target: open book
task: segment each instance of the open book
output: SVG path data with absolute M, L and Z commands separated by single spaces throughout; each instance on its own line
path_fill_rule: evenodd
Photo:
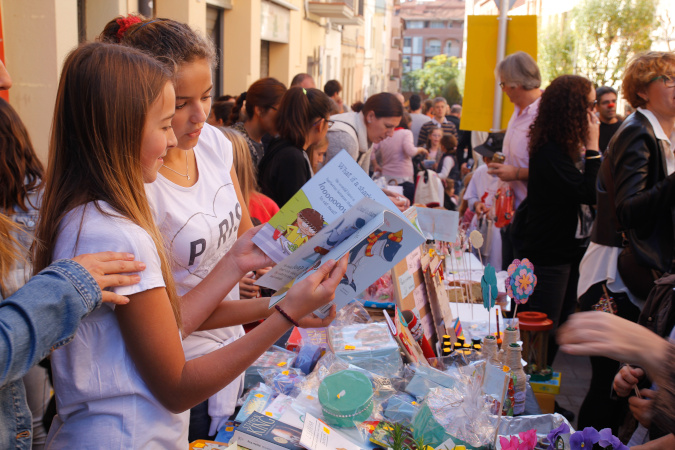
M 338 287 L 334 301 L 338 309 L 347 304 L 426 239 L 421 232 L 396 207 L 347 152 L 343 150 L 306 183 L 254 237 L 252 241 L 278 264 L 257 281 L 257 285 L 277 290 L 270 302 L 270 307 L 280 301 L 292 285 L 308 276 L 325 262 L 331 259 L 337 260 L 349 253 L 349 262 L 347 272 Z M 327 316 L 331 304 L 314 312 L 321 317 Z

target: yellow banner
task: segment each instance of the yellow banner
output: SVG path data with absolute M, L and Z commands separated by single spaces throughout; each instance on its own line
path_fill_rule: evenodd
M 461 128 L 465 130 L 480 131 L 490 131 L 492 124 L 496 59 L 498 34 L 498 16 L 468 16 L 466 71 L 464 97 L 461 122 Z M 537 60 L 537 16 L 509 16 L 505 56 L 523 50 Z M 502 129 L 505 129 L 514 110 L 514 106 L 505 94 L 502 94 Z

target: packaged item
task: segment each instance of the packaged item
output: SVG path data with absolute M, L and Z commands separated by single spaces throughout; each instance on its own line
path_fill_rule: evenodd
M 367 419 L 371 415 L 373 408 L 373 387 L 369 378 L 362 373 L 354 370 L 343 370 L 326 377 L 320 384 L 318 395 L 326 423 L 332 426 L 346 428 L 353 427 Z
M 296 354 L 292 352 L 276 346 L 272 346 L 271 350 L 266 351 L 249 367 L 245 370 L 245 389 L 249 389 L 258 383 L 262 383 L 263 380 L 259 373 L 259 369 L 267 368 L 271 367 L 290 368 L 296 358 Z
M 254 412 L 262 413 L 272 397 L 268 389 L 258 388 L 250 391 L 239 412 L 235 418 L 236 422 L 242 423 Z
M 219 429 L 215 439 L 216 442 L 230 442 L 234 434 L 234 432 L 238 425 L 232 421 L 227 422 Z
M 361 450 L 361 448 L 353 443 L 349 440 L 333 430 L 325 423 L 308 413 L 306 416 L 300 442 L 304 447 L 310 450 L 333 450 L 337 449 L 344 450 Z
M 387 401 L 383 406 L 383 416 L 389 421 L 406 425 L 411 423 L 420 406 L 414 397 L 404 393 L 399 393 L 387 399 Z
M 253 412 L 237 429 L 233 438 L 239 446 L 243 447 L 250 450 L 285 450 L 289 449 L 298 450 L 303 448 L 299 445 L 301 434 L 301 430 L 274 419 L 266 416 L 257 412 Z
M 332 323 L 333 327 L 345 326 L 355 324 L 362 324 L 373 323 L 373 320 L 360 302 L 356 301 L 352 301 L 338 311 L 336 317 Z
M 391 335 L 386 323 L 370 323 L 368 324 L 357 324 L 337 327 L 329 326 L 329 343 L 335 355 L 349 363 L 371 372 L 385 376 L 394 377 L 401 373 L 403 364 L 398 345 Z
M 428 366 L 411 364 L 407 366 L 407 374 L 410 379 L 404 391 L 418 399 L 424 398 L 428 393 L 430 389 L 441 387 L 451 388 L 455 386 L 456 380 L 454 377 L 441 371 Z
M 300 369 L 283 367 L 271 367 L 269 368 L 259 369 L 259 375 L 263 378 L 264 384 L 276 394 L 292 395 L 297 386 L 303 382 L 304 377 Z
M 271 418 L 279 420 L 283 416 L 284 412 L 288 409 L 293 402 L 294 398 L 283 394 L 279 394 L 277 397 L 268 404 L 263 412 L 264 415 Z
M 313 344 L 304 344 L 299 350 L 296 358 L 292 366 L 301 370 L 305 374 L 311 373 L 319 359 L 323 355 L 323 350 L 320 346 Z
M 322 354 L 329 348 L 328 341 L 327 328 L 299 328 L 295 327 L 292 332 L 286 344 L 286 349 L 290 351 L 295 351 L 303 345 L 311 344 L 319 346 L 322 350 Z

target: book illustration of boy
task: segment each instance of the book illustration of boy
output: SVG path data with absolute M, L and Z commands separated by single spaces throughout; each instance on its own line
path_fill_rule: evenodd
M 363 263 L 368 262 L 364 258 L 378 257 L 387 262 L 392 262 L 401 247 L 402 235 L 402 229 L 395 233 L 377 229 L 352 249 L 350 253 L 347 270 L 340 283 L 349 286 L 356 292 L 357 290 L 357 268 Z M 368 271 L 364 271 L 364 275 L 368 276 Z
M 300 247 L 319 231 L 323 228 L 324 224 L 323 216 L 318 212 L 311 208 L 306 208 L 298 212 L 296 220 L 292 224 L 288 225 L 282 230 L 276 229 L 273 235 L 273 240 L 279 240 L 283 252 L 289 255 Z

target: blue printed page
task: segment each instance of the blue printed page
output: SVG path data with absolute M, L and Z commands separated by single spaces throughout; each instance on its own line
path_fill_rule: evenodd
M 427 208 L 419 208 L 417 211 L 417 223 L 423 234 L 427 239 L 431 239 L 439 241 L 450 242 L 454 242 L 457 238 L 457 234 L 459 219 L 459 213 L 456 211 L 451 211 L 443 209 Z
M 278 291 L 313 265 L 323 256 L 328 254 L 332 249 L 349 238 L 357 231 L 386 209 L 381 204 L 369 198 L 363 198 L 344 214 L 330 224 L 324 227 L 308 241 L 307 245 L 302 246 L 275 266 L 254 284 Z
M 423 243 L 425 239 L 406 218 L 390 211 L 384 211 L 327 254 L 321 261 L 340 258 L 349 252 L 347 270 L 336 291 L 333 302 L 315 311 L 316 316 L 323 317 L 328 315 L 331 305 L 335 304 L 339 310 L 362 292 L 414 249 Z M 294 281 L 298 282 L 319 268 L 321 263 L 312 267 Z M 270 300 L 270 308 L 285 295 L 285 291 L 276 295 Z
M 334 222 L 364 198 L 369 198 L 379 203 L 386 209 L 393 211 L 402 218 L 404 217 L 383 191 L 374 183 L 350 155 L 344 149 L 306 183 L 252 239 L 271 259 L 278 263 L 293 253 L 328 225 Z

